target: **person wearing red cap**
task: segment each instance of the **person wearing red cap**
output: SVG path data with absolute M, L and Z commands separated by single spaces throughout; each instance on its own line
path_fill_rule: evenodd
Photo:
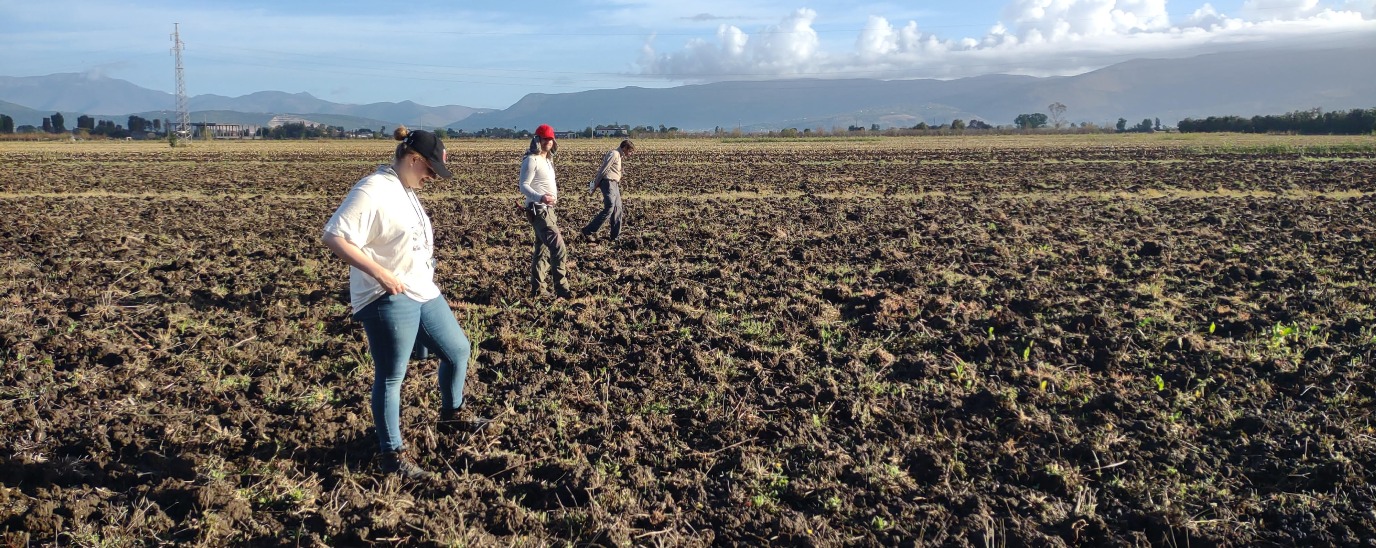
M 538 127 L 522 162 L 518 179 L 518 188 L 523 195 L 525 213 L 534 231 L 535 239 L 531 268 L 531 291 L 534 298 L 543 293 L 548 276 L 556 294 L 559 298 L 571 298 L 566 267 L 567 249 L 563 238 L 558 227 L 555 206 L 558 196 L 555 170 L 552 163 L 553 157 L 558 148 L 553 128 L 545 123 Z
M 382 471 L 412 479 L 430 479 L 432 475 L 408 458 L 399 427 L 401 389 L 410 356 L 418 341 L 439 355 L 438 381 L 441 394 L 441 428 L 474 430 L 486 425 L 489 420 L 470 415 L 459 416 L 472 346 L 434 280 L 434 229 L 416 193 L 429 180 L 453 176 L 444 164 L 448 155 L 436 134 L 425 131 L 409 131 L 403 126 L 393 132 L 398 143 L 391 165 L 380 165 L 375 172 L 357 182 L 324 227 L 322 240 L 331 251 L 350 265 L 349 284 L 353 317 L 362 324 L 376 369 L 371 396 L 371 409 L 380 446 Z

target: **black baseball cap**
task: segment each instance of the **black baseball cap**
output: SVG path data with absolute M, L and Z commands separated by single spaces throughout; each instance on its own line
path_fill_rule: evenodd
M 439 176 L 446 179 L 451 178 L 452 174 L 445 165 L 447 158 L 447 153 L 442 142 L 435 133 L 423 130 L 410 131 L 403 140 L 403 144 L 420 154 L 425 158 L 433 171 Z

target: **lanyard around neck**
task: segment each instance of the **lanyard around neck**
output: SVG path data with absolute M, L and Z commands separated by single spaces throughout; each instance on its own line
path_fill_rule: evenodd
M 423 235 L 423 241 L 425 242 L 427 249 L 433 249 L 433 243 L 430 224 L 427 216 L 415 190 L 405 186 L 405 184 L 401 183 L 402 187 L 415 214 Z M 395 177 L 400 183 L 400 178 L 396 171 L 390 166 L 384 166 L 385 171 Z

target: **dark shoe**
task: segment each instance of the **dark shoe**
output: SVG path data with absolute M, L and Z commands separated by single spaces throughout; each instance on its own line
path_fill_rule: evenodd
M 567 299 L 573 299 L 573 293 L 567 289 L 558 289 L 555 293 L 558 298 Z
M 439 425 L 440 432 L 462 432 L 473 433 L 483 430 L 493 422 L 491 419 L 478 416 L 463 408 L 455 409 L 441 410 Z
M 430 358 L 430 352 L 428 347 L 418 341 L 413 348 L 411 355 L 411 360 L 424 360 Z
M 401 451 L 395 452 L 383 452 L 380 457 L 380 466 L 383 472 L 390 475 L 396 475 L 405 479 L 414 480 L 430 480 L 434 478 L 433 474 L 425 470 L 415 463 L 406 452 Z

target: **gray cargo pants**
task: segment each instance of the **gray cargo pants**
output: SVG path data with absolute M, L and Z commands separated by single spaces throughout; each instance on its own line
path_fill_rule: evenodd
M 602 190 L 604 206 L 603 210 L 594 217 L 582 230 L 583 235 L 590 235 L 599 230 L 605 221 L 609 221 L 611 240 L 617 239 L 622 231 L 624 220 L 624 212 L 618 183 L 607 179 L 602 179 L 597 186 Z
M 568 292 L 566 262 L 567 250 L 564 241 L 557 225 L 557 216 L 553 207 L 535 204 L 527 210 L 526 215 L 534 230 L 535 240 L 531 268 L 531 283 L 532 293 L 537 294 L 541 293 L 545 285 L 547 276 L 552 266 L 553 273 L 552 282 L 556 292 Z

